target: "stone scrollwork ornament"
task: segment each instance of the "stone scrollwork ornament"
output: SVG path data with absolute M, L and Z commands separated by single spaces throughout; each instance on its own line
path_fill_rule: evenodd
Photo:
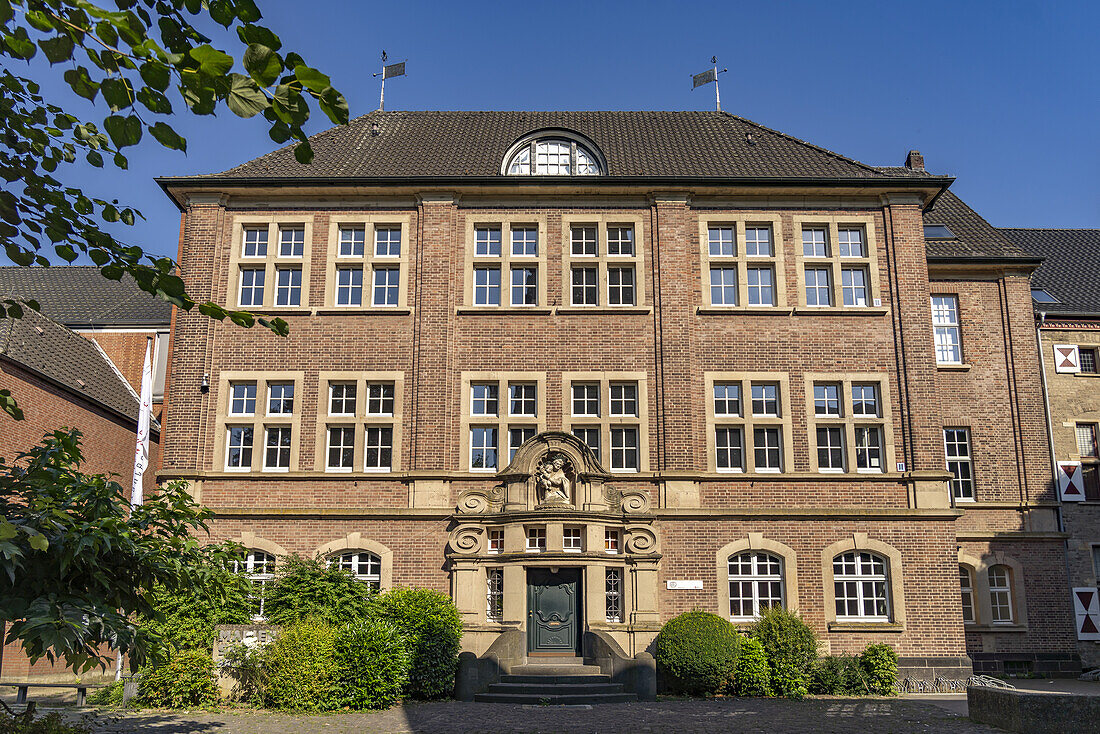
M 487 490 L 475 489 L 467 490 L 460 495 L 457 510 L 460 514 L 483 514 L 498 511 L 503 503 L 505 495 L 504 487 L 499 485 Z
M 450 533 L 449 544 L 455 553 L 462 554 L 475 554 L 479 551 L 481 544 L 481 537 L 484 532 L 483 527 L 476 525 L 463 525 L 456 528 Z
M 626 549 L 628 553 L 647 554 L 655 553 L 657 546 L 657 539 L 655 533 L 650 529 L 646 527 L 629 527 L 627 530 Z

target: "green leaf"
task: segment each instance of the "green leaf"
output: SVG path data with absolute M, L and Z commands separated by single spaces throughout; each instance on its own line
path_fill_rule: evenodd
M 250 24 L 245 24 L 238 27 L 237 32 L 242 42 L 246 44 L 259 44 L 267 47 L 274 51 L 278 51 L 282 46 L 280 38 L 267 28 Z
M 250 76 L 262 87 L 267 87 L 275 83 L 283 69 L 282 61 L 276 53 L 270 48 L 260 44 L 254 43 L 249 45 L 243 56 L 243 63 Z
M 211 76 L 217 77 L 224 76 L 233 67 L 233 58 L 207 44 L 193 48 L 188 52 L 191 58 L 200 63 L 200 71 Z
M 93 166 L 99 168 L 103 167 L 103 159 L 101 154 L 98 151 L 92 150 L 87 152 L 86 157 L 87 162 Z
M 110 261 L 110 257 L 108 253 L 100 249 L 93 249 L 87 252 L 94 264 L 101 267 Z
M 127 80 L 116 78 L 107 78 L 101 83 L 100 90 L 104 99 L 108 104 L 113 112 L 132 106 L 134 100 L 132 88 Z
M 16 401 L 11 396 L 10 390 L 6 389 L 0 389 L 0 410 L 6 413 L 14 419 L 18 421 L 24 419 L 24 413 L 18 406 Z
M 0 541 L 5 540 L 10 540 L 16 536 L 18 532 L 16 526 L 5 519 L 0 518 Z
M 331 87 L 327 87 L 321 94 L 318 101 L 319 106 L 325 113 L 331 121 L 337 124 L 346 124 L 349 119 L 349 108 L 346 100 L 341 94 Z
M 296 78 L 308 89 L 319 94 L 332 85 L 331 84 L 329 77 L 317 70 L 303 64 L 298 66 L 294 67 L 294 73 Z
M 28 539 L 28 543 L 33 549 L 44 552 L 48 549 L 49 543 L 46 537 L 40 534 L 33 534 Z
M 13 34 L 5 34 L 3 37 L 3 43 L 12 56 L 24 60 L 29 60 L 33 58 L 37 50 L 33 41 L 31 41 L 25 29 L 18 26 Z
M 249 77 L 239 74 L 230 74 L 228 78 L 230 82 L 230 89 L 226 99 L 226 103 L 230 110 L 242 118 L 249 118 L 261 112 L 268 107 L 269 103 L 268 99 L 254 82 Z
M 67 60 L 71 59 L 74 48 L 74 43 L 71 37 L 67 35 L 59 35 L 55 37 L 41 40 L 37 43 L 51 64 L 55 64 Z
M 300 142 L 294 149 L 294 154 L 297 161 L 302 164 L 307 165 L 313 161 L 314 154 L 310 145 L 309 142 Z
M 89 100 L 94 100 L 95 97 L 99 90 L 99 84 L 92 81 L 86 68 L 82 66 L 65 71 L 63 77 L 76 94 Z
M 157 114 L 172 114 L 173 109 L 169 100 L 164 94 L 149 87 L 144 87 L 138 91 L 137 96 L 138 101 L 149 110 Z
M 186 140 L 179 135 L 168 125 L 162 122 L 158 122 L 149 128 L 149 131 L 156 140 L 163 146 L 170 149 L 180 150 L 186 152 Z
M 149 61 L 142 64 L 139 69 L 139 73 L 144 82 L 155 90 L 162 92 L 166 91 L 171 81 L 171 75 L 169 67 L 162 63 L 155 61 Z
M 120 148 L 135 145 L 142 139 L 142 125 L 140 119 L 135 115 L 124 117 L 113 115 L 104 120 L 104 127 L 116 147 Z
M 39 31 L 48 32 L 54 29 L 53 23 L 48 15 L 44 12 L 40 10 L 28 10 L 25 14 L 26 21 L 34 28 Z

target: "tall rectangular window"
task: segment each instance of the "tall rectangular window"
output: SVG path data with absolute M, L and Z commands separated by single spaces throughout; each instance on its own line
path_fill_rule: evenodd
M 947 467 L 952 475 L 951 486 L 953 495 L 956 500 L 971 501 L 975 499 L 972 460 L 969 433 L 969 428 L 944 428 L 944 437 Z
M 598 461 L 601 461 L 600 444 L 600 428 L 591 426 L 572 426 L 572 434 L 582 441 L 593 453 Z
M 503 620 L 504 573 L 502 568 L 491 568 L 486 570 L 487 587 L 486 592 L 486 617 L 488 621 L 499 623 Z
M 608 267 L 608 305 L 635 305 L 635 277 L 634 267 Z
M 1075 427 L 1075 433 L 1078 455 L 1083 458 L 1097 458 L 1097 425 L 1093 423 L 1078 423 Z
M 512 228 L 512 255 L 523 257 L 536 257 L 538 254 L 538 232 L 537 228 L 531 227 Z
M 610 396 L 610 416 L 638 417 L 638 387 L 636 383 L 612 383 L 609 390 Z
M 774 270 L 770 267 L 750 267 L 746 269 L 747 280 L 748 306 L 775 306 L 775 296 Z
M 537 269 L 533 267 L 512 267 L 511 272 L 511 302 L 512 306 L 523 305 L 537 305 L 538 284 L 537 277 Z
M 959 565 L 959 570 L 961 593 L 962 616 L 965 624 L 971 624 L 975 622 L 974 603 L 974 589 L 971 571 L 967 567 Z
M 277 278 L 276 305 L 281 306 L 297 306 L 301 305 L 302 268 L 281 268 L 276 269 Z
M 399 227 L 389 228 L 380 227 L 375 229 L 375 253 L 376 257 L 400 257 L 401 253 L 401 230 Z
M 513 416 L 527 416 L 534 417 L 537 412 L 537 385 L 529 383 L 510 383 L 509 388 L 509 413 Z
M 623 619 L 623 579 L 622 568 L 607 568 L 605 572 L 605 607 L 606 611 L 605 618 L 608 623 L 621 623 Z
M 880 472 L 884 470 L 884 463 L 882 457 L 882 429 L 878 426 L 856 426 L 855 431 L 855 444 L 857 471 Z
M 523 443 L 534 437 L 536 430 L 534 427 L 509 427 L 508 431 L 509 443 L 509 448 L 508 457 L 510 463 L 513 460 L 516 452 Z
M 497 470 L 497 427 L 472 427 L 470 431 L 471 469 L 478 470 Z
M 618 554 L 621 550 L 621 531 L 617 529 L 605 529 L 605 553 L 610 554 Z
M 368 425 L 365 430 L 365 447 L 364 451 L 365 467 L 366 471 L 377 470 L 389 470 L 392 465 L 393 441 L 393 430 L 391 426 L 382 426 Z
M 305 232 L 303 227 L 279 227 L 280 243 L 280 249 L 279 253 L 281 257 L 302 257 L 304 252 L 304 242 Z
M 845 454 L 844 443 L 844 430 L 842 426 L 819 426 L 816 430 L 818 463 L 819 471 L 844 471 L 844 458 Z
M 487 532 L 487 552 L 490 554 L 500 554 L 504 548 L 504 531 L 501 529 L 489 529 Z
M 1011 572 L 1008 566 L 1002 565 L 993 565 L 988 570 L 988 579 L 990 598 L 991 620 L 993 624 L 1009 624 L 1013 623 Z
M 958 302 L 956 296 L 944 295 L 931 296 L 931 304 L 937 362 L 941 364 L 962 364 L 960 329 Z
M 634 427 L 612 426 L 611 431 L 611 470 L 630 471 L 637 471 L 639 467 L 638 446 L 638 429 Z
M 328 428 L 327 465 L 329 469 L 350 470 L 354 469 L 355 428 L 350 426 L 335 426 Z
M 843 305 L 848 306 L 855 306 L 860 307 L 867 306 L 867 294 L 866 271 L 861 268 L 842 268 L 841 272 Z
M 737 294 L 738 288 L 736 267 L 710 267 L 710 278 L 711 300 L 712 305 L 737 306 Z
M 226 466 L 230 469 L 249 469 L 252 464 L 253 440 L 253 426 L 230 426 L 227 430 L 227 453 Z
M 585 416 L 600 417 L 600 385 L 596 383 L 575 383 L 571 386 L 572 394 L 572 416 Z
M 807 227 L 802 230 L 803 253 L 804 257 L 829 257 L 830 253 L 827 238 L 827 230 L 822 227 Z
M 571 272 L 571 283 L 572 305 L 580 305 L 593 306 L 598 305 L 598 294 L 597 279 L 598 269 L 594 267 L 572 267 Z
M 808 306 L 825 307 L 832 306 L 831 270 L 828 268 L 806 267 L 805 274 L 806 302 Z
M 500 267 L 475 267 L 474 272 L 474 304 L 479 305 L 488 305 L 497 306 L 501 305 L 500 294 Z
M 266 271 L 262 268 L 241 268 L 240 273 L 240 288 L 239 305 L 243 307 L 248 306 L 263 306 Z
M 336 304 L 340 306 L 362 306 L 362 299 L 363 271 L 360 267 L 351 268 L 341 267 L 336 269 L 337 277 Z
M 374 268 L 373 305 L 378 306 L 397 306 L 399 302 L 399 288 L 400 268 Z
M 775 427 L 754 428 L 754 458 L 756 470 L 762 472 L 775 472 L 782 471 L 781 456 L 781 427 Z
M 291 453 L 291 438 L 292 430 L 290 426 L 271 426 L 266 429 L 264 468 L 268 470 L 280 470 L 289 469 Z
M 357 387 L 355 383 L 332 383 L 329 389 L 330 393 L 329 414 L 334 416 L 343 415 L 350 415 L 354 416 L 356 412 Z
M 739 427 L 717 426 L 715 430 L 716 464 L 718 471 L 744 471 L 743 435 L 743 429 Z

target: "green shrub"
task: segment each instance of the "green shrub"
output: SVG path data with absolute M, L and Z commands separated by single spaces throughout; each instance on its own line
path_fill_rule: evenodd
M 867 646 L 860 656 L 859 661 L 866 680 L 868 692 L 874 695 L 890 696 L 895 694 L 894 684 L 896 683 L 898 670 L 897 664 L 898 658 L 896 652 L 887 644 L 872 644 Z
M 123 702 L 123 697 L 124 681 L 119 680 L 112 682 L 107 686 L 93 690 L 87 697 L 87 703 L 91 705 L 104 706 L 121 706 Z
M 234 678 L 233 699 L 255 706 L 262 706 L 268 681 L 268 645 L 248 645 L 237 643 L 224 650 L 222 664 L 224 673 Z
M 664 624 L 656 639 L 656 660 L 664 681 L 673 692 L 694 695 L 712 695 L 724 691 L 734 681 L 740 637 L 730 621 L 708 612 L 692 611 L 680 615 Z
M 90 730 L 83 722 L 79 723 L 67 721 L 58 713 L 50 713 L 43 716 L 28 719 L 23 715 L 13 718 L 0 711 L 0 734 L 89 734 Z
M 817 657 L 818 640 L 815 633 L 796 612 L 791 612 L 777 605 L 761 610 L 760 618 L 752 625 L 751 636 L 763 644 L 772 676 L 772 689 L 775 694 L 793 698 L 800 698 L 806 694 L 811 672 Z
M 413 660 L 407 638 L 393 623 L 382 620 L 363 620 L 346 625 L 340 629 L 335 644 L 335 659 L 338 670 L 337 674 L 338 706 L 355 710 L 387 708 L 397 702 L 408 683 Z
M 825 695 L 865 695 L 868 691 L 863 672 L 859 659 L 849 656 L 827 656 L 818 660 L 811 671 L 809 689 L 810 693 Z
M 277 625 L 291 625 L 307 619 L 313 619 L 335 625 L 366 618 L 370 613 L 375 593 L 369 585 L 356 580 L 346 571 L 314 559 L 305 559 L 292 555 L 285 558 L 278 567 L 275 579 L 265 589 L 265 612 L 268 622 Z
M 176 652 L 164 663 L 142 671 L 140 686 L 140 697 L 143 702 L 151 706 L 163 708 L 175 708 L 213 706 L 219 702 L 220 694 L 215 678 L 215 667 L 210 654 L 201 650 L 186 650 Z
M 408 637 L 412 658 L 412 666 L 406 691 L 413 698 L 434 699 L 449 696 L 453 692 L 462 628 L 460 617 L 453 600 L 446 594 L 432 590 L 397 587 L 376 598 L 377 617 L 392 623 Z
M 758 640 L 751 638 L 741 640 L 736 666 L 734 690 L 737 696 L 766 696 L 770 695 L 769 671 L 764 648 Z
M 306 711 L 328 711 L 337 708 L 335 645 L 338 631 L 332 626 L 319 620 L 307 620 L 289 626 L 281 632 L 267 650 L 267 680 L 265 699 L 273 708 Z

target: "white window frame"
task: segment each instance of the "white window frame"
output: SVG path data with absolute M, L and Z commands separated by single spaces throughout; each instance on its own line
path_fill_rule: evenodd
M 727 558 L 727 590 L 729 597 L 730 620 L 734 622 L 749 622 L 759 618 L 762 609 L 761 602 L 763 597 L 761 585 L 766 584 L 778 584 L 779 592 L 778 605 L 785 608 L 786 604 L 785 594 L 784 561 L 782 557 L 767 552 L 750 550 L 737 552 Z M 747 598 L 753 611 L 750 615 L 733 615 L 734 603 L 733 584 L 749 584 L 750 594 Z M 743 556 L 748 556 L 750 570 L 748 575 L 732 570 L 736 558 L 739 565 Z M 743 610 L 746 597 L 738 596 Z M 777 564 L 779 571 L 773 573 L 770 567 Z M 769 593 L 767 598 L 773 598 Z
M 961 326 L 959 300 L 957 294 L 932 294 L 931 299 L 931 307 L 937 365 L 963 365 L 963 346 L 961 340 Z
M 842 614 L 838 606 L 836 610 L 836 621 L 841 622 L 857 622 L 880 623 L 890 621 L 892 604 L 890 573 L 890 559 L 880 554 L 868 551 L 853 550 L 842 552 L 833 558 L 834 603 L 838 605 L 844 600 L 854 599 L 859 610 L 855 615 Z M 865 587 L 867 583 L 882 584 L 885 613 L 866 614 L 867 601 L 877 602 L 880 597 L 874 594 L 867 596 Z M 847 556 L 854 556 L 855 573 L 849 575 L 837 570 L 837 560 Z M 848 583 L 854 583 L 855 596 L 842 596 L 836 593 L 836 586 Z M 883 573 L 879 575 L 873 571 L 873 560 L 881 561 Z M 864 571 L 868 564 L 872 571 Z

